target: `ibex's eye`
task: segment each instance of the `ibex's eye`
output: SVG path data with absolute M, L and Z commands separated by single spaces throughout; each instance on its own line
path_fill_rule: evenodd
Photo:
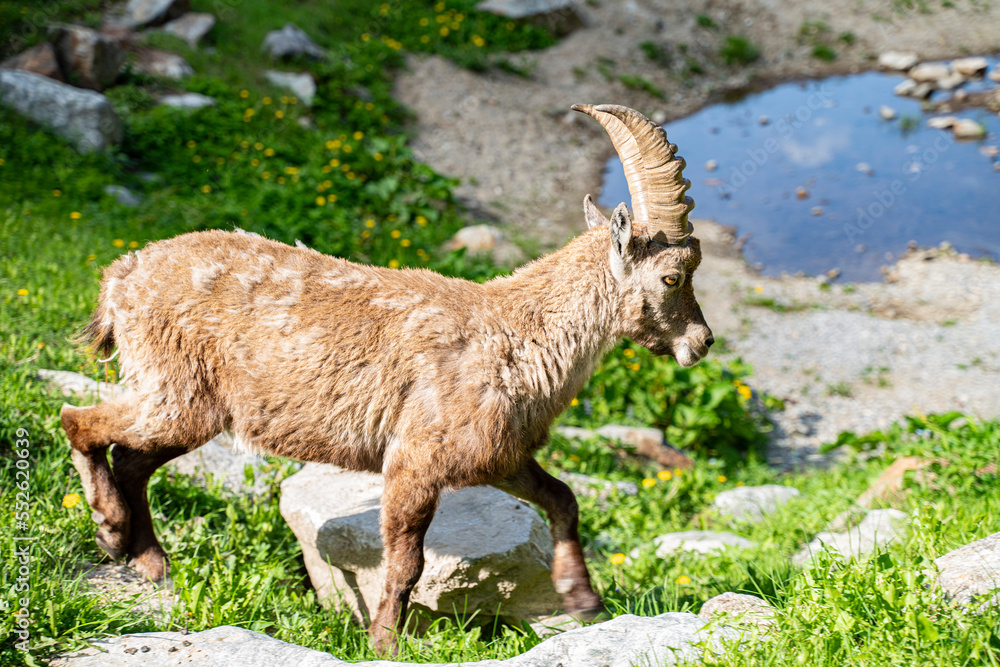
M 679 279 L 677 275 L 669 275 L 663 277 L 663 282 L 669 286 L 673 286 L 677 284 Z

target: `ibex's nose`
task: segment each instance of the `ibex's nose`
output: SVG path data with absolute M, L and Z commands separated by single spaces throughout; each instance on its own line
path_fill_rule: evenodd
M 710 334 L 706 341 L 705 342 L 706 347 L 711 347 L 715 341 L 714 336 Z

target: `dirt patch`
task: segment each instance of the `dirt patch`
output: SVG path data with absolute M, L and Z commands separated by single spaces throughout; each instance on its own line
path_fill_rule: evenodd
M 463 179 L 457 194 L 477 216 L 502 220 L 510 234 L 548 249 L 583 230 L 582 197 L 599 191 L 601 168 L 613 149 L 600 125 L 568 108 L 578 102 L 615 102 L 638 108 L 660 122 L 684 116 L 732 91 L 773 80 L 810 77 L 869 69 L 883 50 L 913 50 L 925 60 L 996 51 L 1000 8 L 985 3 L 957 2 L 955 7 L 902 8 L 906 3 L 847 0 L 810 0 L 792 5 L 772 0 L 694 4 L 631 0 L 623 3 L 597 0 L 578 6 L 587 24 L 548 50 L 517 57 L 531 78 L 498 72 L 470 73 L 441 58 L 411 58 L 395 89 L 399 99 L 417 114 L 414 148 L 420 158 L 440 171 Z M 788 409 L 775 415 L 777 425 L 770 457 L 784 466 L 822 460 L 816 448 L 843 430 L 867 431 L 886 426 L 906 413 L 961 409 L 984 417 L 1000 414 L 1000 344 L 995 336 L 997 316 L 987 306 L 1000 296 L 1000 270 L 948 251 L 913 251 L 889 269 L 892 282 L 827 288 L 810 278 L 765 279 L 746 268 L 730 229 L 713 222 L 694 222 L 707 256 L 698 276 L 699 297 L 716 336 L 726 339 L 730 356 L 740 356 L 755 366 L 755 389 L 786 398 Z M 745 36 L 759 49 L 759 59 L 747 66 L 726 66 L 719 54 L 729 36 Z M 827 63 L 811 56 L 818 43 L 829 45 L 837 57 Z M 683 155 L 683 137 L 671 137 Z

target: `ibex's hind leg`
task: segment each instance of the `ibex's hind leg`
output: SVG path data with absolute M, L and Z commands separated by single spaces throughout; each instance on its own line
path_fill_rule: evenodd
M 577 614 L 592 615 L 604 610 L 600 597 L 593 591 L 581 548 L 578 531 L 578 505 L 572 492 L 566 484 L 545 472 L 534 459 L 529 459 L 517 473 L 492 484 L 496 487 L 539 506 L 546 512 L 554 544 L 553 579 L 557 591 L 563 595 L 566 611 Z
M 107 458 L 107 448 L 132 424 L 131 405 L 125 402 L 112 402 L 86 407 L 64 405 L 61 412 L 62 424 L 70 440 L 72 460 L 81 478 L 87 501 L 93 511 L 92 517 L 99 525 L 96 537 L 99 546 L 115 560 L 125 557 L 129 539 L 130 509 L 110 469 Z
M 158 581 L 164 578 L 167 572 L 167 557 L 154 532 L 147 494 L 148 479 L 163 464 L 204 444 L 200 442 L 192 446 L 164 447 L 148 453 L 116 443 L 111 449 L 112 471 L 130 512 L 129 535 L 127 550 L 129 565 L 151 580 Z

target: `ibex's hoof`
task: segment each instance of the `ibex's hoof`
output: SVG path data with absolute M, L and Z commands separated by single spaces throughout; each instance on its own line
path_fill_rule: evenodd
M 128 565 L 146 578 L 155 583 L 163 583 L 168 581 L 168 566 L 166 554 L 157 549 L 151 549 L 136 556 L 129 561 Z
M 610 618 L 606 608 L 598 595 L 592 591 L 586 590 L 575 594 L 571 593 L 564 598 L 566 612 L 578 620 L 583 621 L 593 621 L 598 619 L 603 616 Z
M 114 544 L 120 540 L 104 536 L 103 530 L 99 530 L 95 538 L 98 545 L 109 557 L 115 561 L 121 561 L 125 556 L 125 549 Z

